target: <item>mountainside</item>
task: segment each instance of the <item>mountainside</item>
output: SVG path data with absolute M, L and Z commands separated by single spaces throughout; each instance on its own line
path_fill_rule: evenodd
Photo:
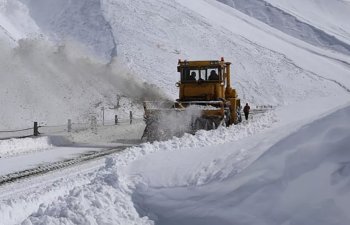
M 129 110 L 136 111 L 136 115 L 141 115 L 140 105 L 132 105 L 131 101 L 138 100 L 146 96 L 158 97 L 157 90 L 150 90 L 150 86 L 135 78 L 135 74 L 126 67 L 120 59 L 115 57 L 115 44 L 108 25 L 101 15 L 102 11 L 99 7 L 99 1 L 50 2 L 26 1 L 2 1 L 0 16 L 6 19 L 0 21 L 2 38 L 0 42 L 1 56 L 1 96 L 0 103 L 4 106 L 0 118 L 0 129 L 9 129 L 30 127 L 34 121 L 51 125 L 64 124 L 69 118 L 76 122 L 88 122 L 91 116 L 102 117 L 101 107 L 106 107 L 108 119 L 113 119 L 116 112 L 120 116 L 128 115 Z M 122 100 L 122 108 L 117 112 L 107 108 L 114 108 L 117 104 L 118 96 L 125 96 Z M 90 24 L 87 18 L 91 19 Z
M 348 22 L 350 6 L 350 2 L 346 0 L 334 0 L 330 1 L 324 0 L 315 0 L 305 1 L 299 0 L 293 1 L 281 0 L 266 0 L 266 1 L 288 13 L 289 13 L 295 16 L 299 19 L 309 24 L 313 25 L 345 42 L 350 43 L 350 26 Z
M 348 55 L 350 54 L 349 31 L 350 31 L 346 21 L 347 13 L 350 9 L 348 4 L 337 1 L 309 1 L 305 4 L 301 1 L 281 1 L 249 0 L 218 0 L 242 12 L 267 24 L 287 34 L 311 44 L 317 46 L 339 52 Z M 270 2 L 274 4 L 269 4 Z
M 217 59 L 222 56 L 233 63 L 233 86 L 237 88 L 242 100 L 258 105 L 282 105 L 297 102 L 301 99 L 341 95 L 348 90 L 350 83 L 346 77 L 348 73 L 347 66 L 341 64 L 349 62 L 343 56 L 322 50 L 297 40 L 238 12 L 213 1 L 188 3 L 180 1 L 171 3 L 161 0 L 152 2 L 134 1 L 97 0 L 81 1 L 15 1 L 2 1 L 2 16 L 8 20 L 2 20 L 3 35 L 8 37 L 5 43 L 12 42 L 18 49 L 29 48 L 24 50 L 18 50 L 5 47 L 6 56 L 3 65 L 9 64 L 2 74 L 4 80 L 12 83 L 10 88 L 0 88 L 7 97 L 2 99 L 2 104 L 8 105 L 9 110 L 2 113 L 1 126 L 7 128 L 29 126 L 27 121 L 37 120 L 51 123 L 64 123 L 69 117 L 75 120 L 84 120 L 88 114 L 99 114 L 101 105 L 114 106 L 117 94 L 129 96 L 133 93 L 124 93 L 117 80 L 112 87 L 109 79 L 128 76 L 140 82 L 136 87 L 140 92 L 133 90 L 134 97 L 140 96 L 144 87 L 144 81 L 158 86 L 172 98 L 176 98 L 177 90 L 174 84 L 178 81 L 176 65 L 178 59 Z M 225 16 L 225 24 L 213 17 L 209 19 L 202 16 L 211 13 Z M 15 44 L 32 42 L 30 41 L 18 42 L 22 39 L 29 39 L 33 37 L 47 44 Z M 63 58 L 74 59 L 57 63 L 55 58 L 57 51 L 64 54 Z M 107 63 L 116 61 L 120 64 L 114 67 Z M 42 96 L 42 92 L 52 96 L 48 99 Z M 119 71 L 121 63 L 125 65 L 123 72 Z M 300 61 L 305 51 L 307 60 Z M 59 111 L 53 106 L 61 104 Z M 16 82 L 12 82 L 12 76 L 16 76 Z M 81 83 L 72 81 L 84 79 Z M 335 64 L 330 58 L 340 62 Z M 192 5 L 200 8 L 197 11 Z M 295 51 L 295 44 L 299 50 Z M 114 59 L 117 53 L 119 58 Z

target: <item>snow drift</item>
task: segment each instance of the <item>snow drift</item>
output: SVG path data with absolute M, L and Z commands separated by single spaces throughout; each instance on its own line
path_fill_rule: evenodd
M 260 132 L 268 128 L 274 120 L 272 112 L 268 114 L 257 118 L 255 123 L 242 125 L 228 128 L 222 127 L 221 129 L 208 132 L 202 130 L 197 136 L 189 135 L 164 142 L 147 143 L 138 147 L 134 147 L 112 157 L 106 159 L 105 163 L 98 169 L 87 175 L 89 182 L 71 189 L 63 195 L 53 201 L 51 196 L 56 194 L 49 191 L 32 196 L 28 203 L 13 201 L 9 204 L 0 204 L 0 215 L 7 224 L 16 224 L 20 223 L 24 225 L 45 224 L 49 225 L 54 224 L 84 224 L 88 223 L 103 224 L 118 224 L 122 225 L 127 224 L 155 224 L 148 217 L 140 216 L 135 208 L 133 200 L 133 188 L 139 179 L 129 179 L 128 174 L 125 169 L 132 162 L 137 159 L 143 159 L 144 157 L 153 153 L 175 153 L 184 149 L 190 152 L 202 153 L 197 149 L 206 146 L 213 146 L 231 140 L 236 141 Z M 22 204 L 32 206 L 16 217 L 11 217 L 10 212 Z M 40 205 L 39 202 L 46 202 Z M 64 181 L 68 183 L 73 181 Z M 215 137 L 212 139 L 207 137 Z
M 134 148 L 108 159 L 103 167 L 88 175 L 90 182 L 77 186 L 64 195 L 55 200 L 46 201 L 44 196 L 42 201 L 46 202 L 35 209 L 33 200 L 30 203 L 33 211 L 28 211 L 20 217 L 12 218 L 3 212 L 2 218 L 10 224 L 17 223 L 28 224 L 58 224 L 62 223 L 73 224 L 85 223 L 106 224 L 211 224 L 215 223 L 226 224 L 306 224 L 338 225 L 349 223 L 349 170 L 350 157 L 348 153 L 350 126 L 343 122 L 349 119 L 350 106 L 302 127 L 296 132 L 280 140 L 263 128 L 268 128 L 271 124 L 269 117 L 262 117 L 240 127 L 232 127 L 225 132 L 221 130 L 200 133 L 196 136 L 189 136 L 164 142 L 143 145 L 139 148 Z M 14 201 L 11 206 L 4 204 L 0 205 L 4 212 L 17 205 Z M 287 127 L 278 127 L 273 133 L 283 132 Z M 222 137 L 222 133 L 231 135 Z M 215 139 L 219 142 L 211 143 Z
M 18 139 L 0 140 L 0 158 L 19 155 L 20 154 L 27 153 L 44 150 L 51 148 L 52 146 L 48 137 L 42 137 L 38 138 L 28 138 Z
M 197 158 L 201 152 L 195 154 L 191 151 L 158 158 L 157 154 L 133 163 L 131 177 L 140 182 L 133 197 L 141 214 L 149 216 L 155 220 L 156 224 L 226 224 L 310 224 L 333 225 L 347 224 L 350 222 L 349 213 L 350 206 L 349 177 L 350 156 L 349 152 L 350 140 L 350 125 L 344 122 L 350 119 L 350 107 L 347 107 L 305 126 L 267 149 L 265 153 L 249 166 L 239 173 L 230 173 L 223 179 L 215 179 L 208 183 L 200 185 L 185 182 L 186 177 L 196 177 L 196 168 L 188 162 L 197 162 Z M 212 170 L 225 171 L 229 162 L 233 163 L 237 162 L 237 154 L 231 154 L 223 161 L 218 161 L 213 165 L 208 166 L 206 170 Z M 222 146 L 220 150 L 224 155 L 229 148 L 231 153 L 238 151 L 241 146 L 238 142 Z M 263 140 L 259 140 L 255 148 L 260 148 Z M 158 159 L 167 160 L 166 164 Z M 160 171 L 156 177 L 154 171 Z

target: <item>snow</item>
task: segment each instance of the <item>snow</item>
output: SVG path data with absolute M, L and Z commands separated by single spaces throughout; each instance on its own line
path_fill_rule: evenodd
M 344 54 L 349 55 L 350 46 L 348 40 L 339 37 L 326 29 L 319 28 L 311 22 L 306 21 L 298 16 L 293 14 L 293 11 L 298 11 L 298 9 L 293 10 L 290 12 L 282 8 L 282 10 L 270 4 L 263 0 L 218 0 L 244 13 L 265 23 L 274 28 L 294 37 L 316 46 L 340 52 Z M 321 1 L 309 1 L 301 7 L 300 6 L 302 2 L 298 1 L 299 7 L 307 17 L 313 14 L 313 12 L 320 13 L 319 17 L 323 20 L 327 17 L 327 21 L 332 17 L 330 16 L 324 17 L 324 14 L 329 15 L 323 9 L 331 9 L 330 11 L 344 12 L 344 18 L 338 18 L 338 20 L 330 20 L 333 22 L 327 23 L 329 28 L 339 26 L 341 28 L 344 23 L 350 17 L 345 13 L 348 9 L 343 8 L 340 10 L 336 9 L 335 4 L 331 4 L 328 6 L 317 3 Z M 287 1 L 270 1 L 277 5 L 281 5 L 281 2 L 287 3 Z M 314 17 L 315 22 L 317 23 L 318 18 Z M 289 1 L 290 5 L 293 5 L 292 1 Z M 318 8 L 318 11 L 313 9 Z M 325 1 L 323 3 L 329 3 Z M 289 5 L 287 4 L 282 4 L 283 5 Z M 309 3 L 313 2 L 313 4 Z
M 350 17 L 349 15 L 350 5 L 349 1 L 341 0 L 335 0 L 331 1 L 323 0 L 316 0 L 304 1 L 298 0 L 294 1 L 278 0 L 265 0 L 274 5 L 295 16 L 299 19 L 315 26 L 335 36 L 341 40 L 345 42 L 349 43 L 350 33 L 350 26 L 348 22 Z
M 11 43 L 11 46 L 15 46 L 17 41 L 21 39 L 29 37 L 34 38 L 41 37 L 41 31 L 35 22 L 29 14 L 29 10 L 19 1 L 3 0 L 0 3 L 0 25 L 1 35 L 7 42 Z
M 280 140 L 271 146 L 261 146 L 262 138 L 256 143 L 244 144 L 245 149 L 237 142 L 209 149 L 209 151 L 220 151 L 220 160 L 214 158 L 211 164 L 203 163 L 210 167 L 202 167 L 203 160 L 198 160 L 195 165 L 188 164 L 193 158 L 192 153 L 202 158 L 201 154 L 183 151 L 179 154 L 156 155 L 142 159 L 138 162 L 131 164 L 131 176 L 136 176 L 139 183 L 136 187 L 136 204 L 140 209 L 141 215 L 154 215 L 153 219 L 160 224 L 211 224 L 215 221 L 225 224 L 347 224 L 349 212 L 348 172 L 349 156 L 349 124 L 343 123 L 349 119 L 350 106 L 308 124 L 295 132 Z M 268 147 L 261 156 L 240 173 L 236 172 L 233 167 L 227 175 L 218 173 L 209 173 L 227 169 L 228 162 L 235 164 L 237 160 L 245 155 L 249 157 L 256 156 L 256 149 Z M 187 177 L 195 177 L 196 171 L 205 172 L 207 183 L 189 183 Z M 274 135 L 268 134 L 263 134 L 266 141 L 270 142 Z M 256 136 L 246 141 L 255 142 Z M 162 173 L 155 177 L 155 171 Z M 225 156 L 229 151 L 231 155 Z
M 50 143 L 50 142 L 48 137 L 41 137 L 37 138 L 32 138 L 16 139 L 0 140 L 0 158 L 12 156 L 16 155 L 35 151 L 39 151 L 47 149 L 49 149 L 53 146 Z
M 112 149 L 123 149 L 141 143 L 142 132 L 145 127 L 143 121 L 138 120 L 134 120 L 132 124 L 126 123 L 121 123 L 117 125 L 108 125 L 97 127 L 96 130 L 88 129 L 67 133 L 66 131 L 62 132 L 57 132 L 55 136 L 45 136 L 30 138 L 16 138 L 0 140 L 0 177 L 9 174 L 17 173 L 45 166 L 70 159 L 77 159 L 82 156 L 101 152 Z
M 33 30 L 43 34 L 44 40 L 22 40 L 31 36 L 21 37 L 15 49 L 9 48 L 5 40 L 2 45 L 1 71 L 2 75 L 1 104 L 6 105 L 0 118 L 0 128 L 21 128 L 31 126 L 34 120 L 48 124 L 65 124 L 69 118 L 74 122 L 88 122 L 92 115 L 101 120 L 101 107 L 112 108 L 116 105 L 117 95 L 128 96 L 129 103 L 120 111 L 127 112 L 131 110 L 142 113 L 142 106 L 132 100 L 144 97 L 151 89 L 156 92 L 152 96 L 174 99 L 178 96 L 175 84 L 178 80 L 176 65 L 178 58 L 187 59 L 218 59 L 222 56 L 233 63 L 233 75 L 232 84 L 237 90 L 242 100 L 258 105 L 284 105 L 299 101 L 299 99 L 327 96 L 342 96 L 349 88 L 348 57 L 312 46 L 289 36 L 216 1 L 170 2 L 162 0 L 149 2 L 137 1 L 102 1 L 98 5 L 96 0 L 60 2 L 28 1 L 16 1 L 4 1 L 4 9 L 9 9 L 11 4 L 20 4 L 22 9 L 15 13 L 0 13 L 5 17 L 27 18 L 27 27 L 23 28 L 15 23 L 23 19 L 12 19 L 13 25 L 2 24 L 9 31 L 11 27 L 21 30 Z M 113 47 L 113 39 L 118 48 L 118 58 L 110 58 Z M 107 57 L 111 64 L 105 64 L 100 55 Z M 58 35 L 59 42 L 55 43 L 52 33 Z M 146 85 L 145 81 L 157 86 Z M 95 55 L 91 49 L 98 49 Z M 13 37 L 16 32 L 9 32 Z M 35 23 L 36 29 L 30 27 Z M 215 15 L 208 17 L 211 12 Z
M 11 157 L 7 156 L 6 158 L 0 158 L 0 176 L 4 176 L 8 174 L 11 174 L 29 170 L 34 169 L 40 166 L 44 166 L 49 165 L 52 163 L 63 161 L 68 159 L 77 158 L 81 155 L 94 152 L 103 151 L 103 148 L 95 148 L 89 147 L 85 148 L 81 147 L 57 147 L 51 146 L 50 149 L 42 149 L 38 148 L 34 151 L 28 152 L 25 154 L 21 154 L 16 152 L 16 157 Z M 23 163 L 17 163 L 21 161 Z
M 336 76 L 341 76 L 342 80 L 347 80 L 348 70 L 341 65 L 329 60 L 310 53 L 305 48 L 310 48 L 323 54 L 323 50 L 316 49 L 270 28 L 266 25 L 251 19 L 228 7 L 216 4 L 212 1 L 208 3 L 204 1 L 181 1 L 170 3 L 166 1 L 158 1 L 157 3 L 137 1 L 128 2 L 114 1 L 105 1 L 106 9 L 106 17 L 109 21 L 118 39 L 118 55 L 129 61 L 129 67 L 140 77 L 166 90 L 176 99 L 177 90 L 174 84 L 178 81 L 175 67 L 178 59 L 199 59 L 218 58 L 224 55 L 226 60 L 233 62 L 233 87 L 237 88 L 242 99 L 257 104 L 268 104 L 277 105 L 295 101 L 306 96 L 335 95 L 336 89 L 327 83 L 333 83 L 329 77 L 337 80 Z M 295 49 L 295 44 L 300 44 L 304 48 Z M 319 63 L 325 60 L 322 64 L 327 66 L 321 68 Z M 330 92 L 321 87 L 331 88 Z M 283 35 L 283 40 L 278 36 L 274 35 Z M 158 12 L 166 12 L 164 16 Z M 343 61 L 343 56 L 335 55 L 339 57 Z M 145 15 L 148 19 L 144 22 Z M 332 53 L 326 53 L 333 57 Z M 207 18 L 211 14 L 215 15 Z M 177 31 L 175 36 L 173 31 Z
M 224 130 L 204 131 L 195 136 L 189 136 L 153 144 L 145 144 L 140 147 L 131 149 L 106 160 L 105 165 L 92 173 L 81 175 L 90 180 L 88 183 L 78 184 L 55 200 L 48 201 L 44 204 L 36 203 L 38 209 L 15 220 L 4 213 L 5 221 L 23 221 L 23 224 L 58 224 L 62 223 L 73 224 L 89 222 L 99 224 L 107 223 L 120 224 L 154 224 L 150 219 L 162 224 L 210 224 L 214 221 L 219 221 L 224 224 L 229 224 L 233 221 L 238 224 L 246 223 L 253 224 L 258 221 L 262 224 L 277 224 L 288 221 L 292 224 L 301 221 L 307 224 L 318 218 L 326 224 L 335 224 L 328 218 L 338 218 L 341 225 L 349 221 L 344 215 L 347 211 L 346 199 L 343 192 L 339 196 L 337 187 L 330 187 L 329 195 L 311 195 L 305 194 L 319 186 L 315 179 L 315 174 L 309 174 L 314 168 L 318 179 L 323 184 L 330 180 L 326 174 L 334 176 L 341 186 L 343 179 L 333 173 L 343 167 L 334 160 L 347 161 L 346 155 L 338 156 L 337 151 L 343 151 L 348 142 L 348 126 L 342 122 L 348 118 L 350 108 L 348 107 L 305 126 L 301 130 L 290 135 L 291 129 L 285 126 L 279 126 L 278 122 L 271 123 L 269 115 L 258 117 L 237 127 L 228 128 L 230 135 L 222 137 Z M 305 201 L 309 210 L 302 213 L 295 212 Z M 290 201 L 288 196 L 300 196 L 303 201 Z M 316 166 L 322 162 L 319 157 L 334 166 Z M 337 138 L 323 139 L 331 133 Z M 327 198 L 332 199 L 335 203 L 327 204 Z M 345 144 L 337 145 L 338 140 L 344 140 Z M 281 188 L 280 178 L 282 180 L 285 188 Z M 310 162 L 314 162 L 313 166 L 307 166 Z M 230 136 L 232 141 L 226 141 Z M 256 204 L 261 201 L 266 204 Z M 7 203 L 1 206 L 7 208 Z M 320 201 L 313 202 L 313 198 Z M 327 214 L 320 210 L 327 210 Z M 303 152 L 309 152 L 306 156 Z M 309 138 L 305 139 L 306 134 Z
M 62 125 L 67 124 L 67 120 L 71 119 L 73 123 L 89 123 L 93 115 L 101 124 L 102 120 L 102 107 L 106 108 L 106 120 L 114 120 L 114 115 L 118 115 L 120 118 L 128 116 L 129 111 L 135 111 L 135 115 L 140 115 L 141 105 L 132 103 L 133 99 L 139 99 L 147 94 L 149 86 L 134 79 L 133 75 L 116 59 L 109 65 L 101 63 L 88 56 L 84 48 L 74 43 L 57 46 L 53 45 L 49 42 L 36 40 L 21 40 L 16 48 L 12 49 L 4 44 L 0 46 L 2 53 L 0 57 L 2 79 L 0 92 L 3 97 L 0 101 L 1 105 L 5 105 L 0 116 L 0 126 L 1 130 L 21 129 L 31 127 L 34 121 L 48 125 Z M 116 109 L 118 96 L 128 96 L 128 98 L 122 97 L 120 107 Z
M 111 32 L 111 28 L 108 22 L 104 18 L 103 12 L 100 7 L 100 0 L 74 0 L 76 1 L 63 0 L 59 1 L 55 0 L 22 0 L 27 5 L 29 13 L 38 26 L 51 38 L 57 41 L 72 40 L 79 41 L 85 45 L 102 60 L 109 62 L 117 54 L 115 40 Z
M 112 120 L 115 113 L 126 119 L 131 108 L 141 118 L 142 110 L 139 97 L 176 99 L 177 90 L 174 84 L 178 79 L 176 64 L 178 59 L 218 59 L 222 56 L 233 63 L 233 84 L 243 102 L 249 102 L 251 106 L 272 105 L 271 109 L 263 113 L 253 114 L 250 120 L 227 128 L 223 127 L 161 142 L 145 143 L 102 159 L 0 186 L 0 224 L 234 224 L 349 224 L 349 202 L 349 124 L 345 122 L 349 120 L 350 60 L 346 54 L 311 44 L 304 39 L 297 39 L 233 8 L 213 0 L 183 1 L 150 0 L 56 1 L 1 1 L 2 10 L 0 16 L 8 18 L 1 21 L 2 52 L 1 56 L 1 100 L 0 127 L 25 127 L 35 119 L 51 124 L 64 124 L 68 118 L 85 122 L 95 115 L 101 123 L 101 107 L 105 107 L 108 120 Z M 90 130 L 71 134 L 68 139 L 79 143 L 52 141 L 66 146 L 50 146 L 48 139 L 12 141 L 7 141 L 0 152 L 8 155 L 4 159 L 2 172 L 26 169 L 17 163 L 25 161 L 26 166 L 54 162 L 90 151 L 131 144 L 142 131 L 142 120 L 133 127 L 123 125 L 116 131 L 113 126 L 97 127 L 97 134 Z M 305 3 L 295 1 L 299 8 L 295 10 L 288 4 L 288 12 L 302 21 L 334 35 L 347 26 L 345 22 L 330 31 L 329 27 L 343 17 L 334 16 L 330 24 L 320 21 L 321 27 L 313 21 L 324 12 L 318 6 L 310 19 L 302 19 L 299 7 L 311 8 L 316 1 Z M 24 32 L 19 32 L 22 25 L 28 30 L 42 36 L 33 40 Z M 12 3 L 21 7 L 15 14 L 6 11 Z M 115 51 L 113 42 L 117 44 L 118 57 L 110 58 Z M 116 107 L 118 96 L 123 96 L 120 108 Z M 333 5 L 336 11 L 340 5 Z

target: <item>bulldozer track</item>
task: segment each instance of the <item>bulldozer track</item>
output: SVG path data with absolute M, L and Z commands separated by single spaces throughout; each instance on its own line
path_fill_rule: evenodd
M 17 181 L 23 179 L 48 173 L 54 171 L 65 168 L 85 162 L 104 157 L 105 156 L 125 150 L 128 147 L 121 147 L 119 148 L 108 149 L 98 152 L 94 152 L 83 155 L 79 157 L 62 161 L 52 163 L 39 166 L 38 167 L 22 171 L 0 176 L 0 186 L 4 185 L 8 183 Z

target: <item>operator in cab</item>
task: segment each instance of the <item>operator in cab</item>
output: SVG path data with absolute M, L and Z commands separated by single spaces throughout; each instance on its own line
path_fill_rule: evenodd
M 191 72 L 191 73 L 188 79 L 190 81 L 196 81 L 196 72 Z
M 219 80 L 219 77 L 215 70 L 211 70 L 208 80 Z

